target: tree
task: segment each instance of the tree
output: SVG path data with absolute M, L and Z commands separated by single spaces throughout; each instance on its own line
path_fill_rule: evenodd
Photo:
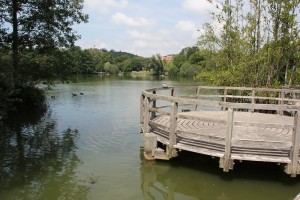
M 56 64 L 60 63 L 64 63 L 63 59 L 70 56 L 68 53 L 61 55 L 56 52 L 62 49 L 74 46 L 74 43 L 79 37 L 72 28 L 75 23 L 87 22 L 88 16 L 82 13 L 83 4 L 83 0 L 44 0 L 40 1 L 30 0 L 0 0 L 0 64 L 1 72 L 0 76 L 4 79 L 0 81 L 0 105 L 0 119 L 13 104 L 23 99 L 19 97 L 26 97 L 22 94 L 30 94 L 34 97 L 37 92 L 33 87 L 35 83 L 42 78 L 47 79 L 54 76 L 56 72 L 65 73 L 65 70 L 58 70 Z M 32 98 L 32 104 L 36 104 L 39 98 Z M 39 103 L 44 104 L 44 102 Z
M 83 4 L 83 0 L 48 0 L 44 1 L 24 0 L 14 0 L 10 1 L 6 0 L 1 0 L 0 26 L 1 34 L 4 39 L 0 47 L 11 46 L 12 53 L 13 67 L 15 78 L 22 75 L 17 73 L 19 69 L 20 59 L 20 53 L 27 49 L 35 49 L 41 52 L 48 52 L 52 50 L 56 47 L 71 47 L 79 37 L 71 27 L 76 23 L 87 22 L 88 16 L 82 13 Z
M 185 55 L 181 54 L 177 54 L 179 55 L 175 55 L 172 62 L 173 62 L 174 66 L 178 69 L 180 69 L 183 64 L 186 60 L 186 59 Z
M 280 84 L 293 84 L 296 80 L 297 69 L 300 65 L 299 54 L 299 17 L 297 17 L 300 1 L 298 0 L 251 0 L 247 1 L 237 0 L 234 1 L 226 0 L 222 3 L 218 3 L 220 13 L 213 14 L 213 18 L 223 26 L 221 33 L 217 35 L 212 25 L 205 24 L 204 29 L 204 34 L 199 37 L 198 44 L 201 50 L 205 49 L 213 53 L 205 59 L 205 65 L 211 66 L 198 74 L 197 79 L 210 79 L 212 84 L 222 85 L 249 86 L 255 87 L 260 86 L 277 86 Z M 243 6 L 250 8 L 246 11 Z
M 150 65 L 149 63 L 150 69 L 154 70 L 153 71 L 155 76 L 156 75 L 161 75 L 163 72 L 164 68 L 164 64 L 162 58 L 160 54 L 155 54 L 157 55 L 153 55 L 150 59 Z
M 106 62 L 104 66 L 105 73 L 106 72 L 110 74 L 118 74 L 119 72 L 119 70 L 117 66 L 108 62 Z

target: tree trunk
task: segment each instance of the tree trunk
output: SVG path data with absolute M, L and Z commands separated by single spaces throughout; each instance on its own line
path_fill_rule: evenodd
M 257 24 L 256 38 L 257 42 L 256 40 L 256 54 L 259 51 L 260 47 L 260 39 L 261 41 L 260 37 L 261 38 L 260 30 L 261 26 L 260 28 L 261 18 L 261 2 L 262 1 L 258 0 L 256 7 L 257 11 L 257 22 L 256 26 Z
M 12 3 L 12 17 L 13 25 L 12 42 L 12 50 L 13 68 L 13 74 L 15 74 L 15 71 L 18 70 L 19 60 L 19 52 L 18 48 L 19 44 L 18 24 L 18 6 L 19 8 L 18 2 L 17 0 L 13 0 Z

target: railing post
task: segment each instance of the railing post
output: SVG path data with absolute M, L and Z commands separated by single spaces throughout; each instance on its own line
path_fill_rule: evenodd
M 140 98 L 140 124 L 143 125 L 144 121 L 144 100 L 145 96 L 142 94 Z
M 279 100 L 278 104 L 281 105 L 285 104 L 284 103 L 285 93 L 286 92 L 282 91 L 279 93 L 280 97 L 278 97 L 282 99 L 280 100 Z M 281 111 L 278 111 L 278 114 L 283 115 L 283 110 L 279 110 Z
M 169 157 L 170 158 L 178 156 L 176 151 L 173 147 L 175 144 L 176 146 L 176 138 L 177 120 L 178 104 L 177 102 L 173 102 L 171 105 L 170 120 L 170 126 L 169 141 L 169 145 L 167 149 L 167 154 Z
M 227 129 L 225 141 L 225 150 L 224 155 L 221 159 L 220 157 L 220 168 L 224 168 L 223 169 L 224 172 L 228 172 L 230 168 L 232 171 L 233 167 L 233 161 L 231 158 L 231 150 L 232 140 L 233 122 L 233 117 L 234 115 L 233 108 L 231 107 L 228 108 L 227 125 Z
M 198 99 L 200 92 L 201 89 L 198 85 L 196 92 L 196 99 Z M 198 103 L 195 107 L 195 111 L 197 111 L 198 105 Z
M 175 96 L 175 88 L 172 88 L 171 91 L 171 96 Z
M 300 174 L 300 165 L 299 160 L 300 142 L 300 119 L 299 110 L 295 112 L 294 121 L 294 126 L 292 140 L 292 145 L 290 153 L 291 164 L 290 162 L 286 167 L 286 172 L 287 174 L 291 174 L 291 177 L 296 177 L 297 174 Z
M 148 133 L 150 132 L 149 119 L 150 121 L 149 110 L 150 99 L 149 97 L 145 97 L 144 100 L 144 120 L 143 124 L 144 124 L 143 128 L 144 126 L 143 131 L 144 133 Z
M 224 92 L 223 96 L 224 94 L 223 98 L 223 102 L 226 103 L 227 101 L 227 96 L 226 98 L 227 94 L 227 88 L 224 89 Z M 226 107 L 223 107 L 223 110 L 226 110 Z
M 152 108 L 156 108 L 156 100 L 155 98 L 152 102 Z M 156 112 L 151 112 L 151 118 L 157 117 L 156 116 Z M 153 91 L 153 94 L 156 94 L 156 91 Z
M 252 98 L 251 102 L 252 106 L 251 112 L 254 112 L 255 100 L 255 92 L 256 92 L 254 88 L 252 90 Z

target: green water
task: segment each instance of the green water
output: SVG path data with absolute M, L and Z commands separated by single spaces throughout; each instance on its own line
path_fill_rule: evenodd
M 283 165 L 247 162 L 235 163 L 234 170 L 228 173 L 224 173 L 218 167 L 218 159 L 182 152 L 179 158 L 169 161 L 145 161 L 141 155 L 142 137 L 139 125 L 139 104 L 141 91 L 149 88 L 160 87 L 161 81 L 171 85 L 192 84 L 188 81 L 179 81 L 117 77 L 94 77 L 78 77 L 75 83 L 65 84 L 58 83 L 52 90 L 47 90 L 47 94 L 49 106 L 48 112 L 42 116 L 30 113 L 25 113 L 2 128 L 0 136 L 0 200 L 14 199 L 86 199 L 90 200 L 107 199 L 133 200 L 138 199 L 215 200 L 231 200 L 248 199 L 263 200 L 267 199 L 278 200 L 291 200 L 300 192 L 300 178 L 291 178 L 283 172 Z M 72 96 L 72 92 L 76 92 L 79 96 Z M 55 99 L 49 98 L 55 95 Z

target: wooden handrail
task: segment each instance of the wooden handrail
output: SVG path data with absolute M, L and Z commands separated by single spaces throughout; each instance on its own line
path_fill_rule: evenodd
M 300 94 L 300 90 L 288 89 L 281 89 L 259 88 L 250 88 L 244 87 L 240 88 L 236 87 L 227 87 L 205 86 L 178 86 L 180 87 L 159 88 L 155 88 L 147 90 L 142 92 L 142 94 L 154 100 L 162 100 L 172 102 L 176 102 L 180 104 L 189 104 L 197 106 L 200 105 L 213 106 L 227 108 L 230 106 L 236 109 L 248 109 L 252 111 L 256 110 L 273 110 L 281 112 L 285 110 L 292 111 L 298 110 L 300 106 L 286 105 L 285 106 L 284 102 L 289 102 L 293 104 L 300 102 L 300 99 L 291 99 L 296 97 L 296 93 Z M 192 89 L 196 91 L 196 95 L 175 96 L 175 90 L 186 89 Z M 224 90 L 224 94 L 218 94 L 214 95 L 210 94 L 200 94 L 199 90 L 203 89 L 216 90 Z M 234 95 L 228 94 L 227 90 L 250 91 L 252 93 L 248 96 Z M 279 92 L 279 97 L 269 96 L 259 96 L 255 94 L 258 92 Z M 245 99 L 250 99 L 250 103 L 241 103 L 227 102 L 228 98 Z M 256 100 L 273 100 L 278 101 L 277 104 L 259 104 L 254 101 Z M 162 90 L 171 90 L 171 96 L 167 96 L 156 94 L 157 92 Z M 223 103 L 221 103 L 221 99 L 218 101 L 200 100 L 201 97 L 206 98 L 223 98 Z M 287 98 L 283 95 L 290 93 L 292 94 L 291 98 Z

